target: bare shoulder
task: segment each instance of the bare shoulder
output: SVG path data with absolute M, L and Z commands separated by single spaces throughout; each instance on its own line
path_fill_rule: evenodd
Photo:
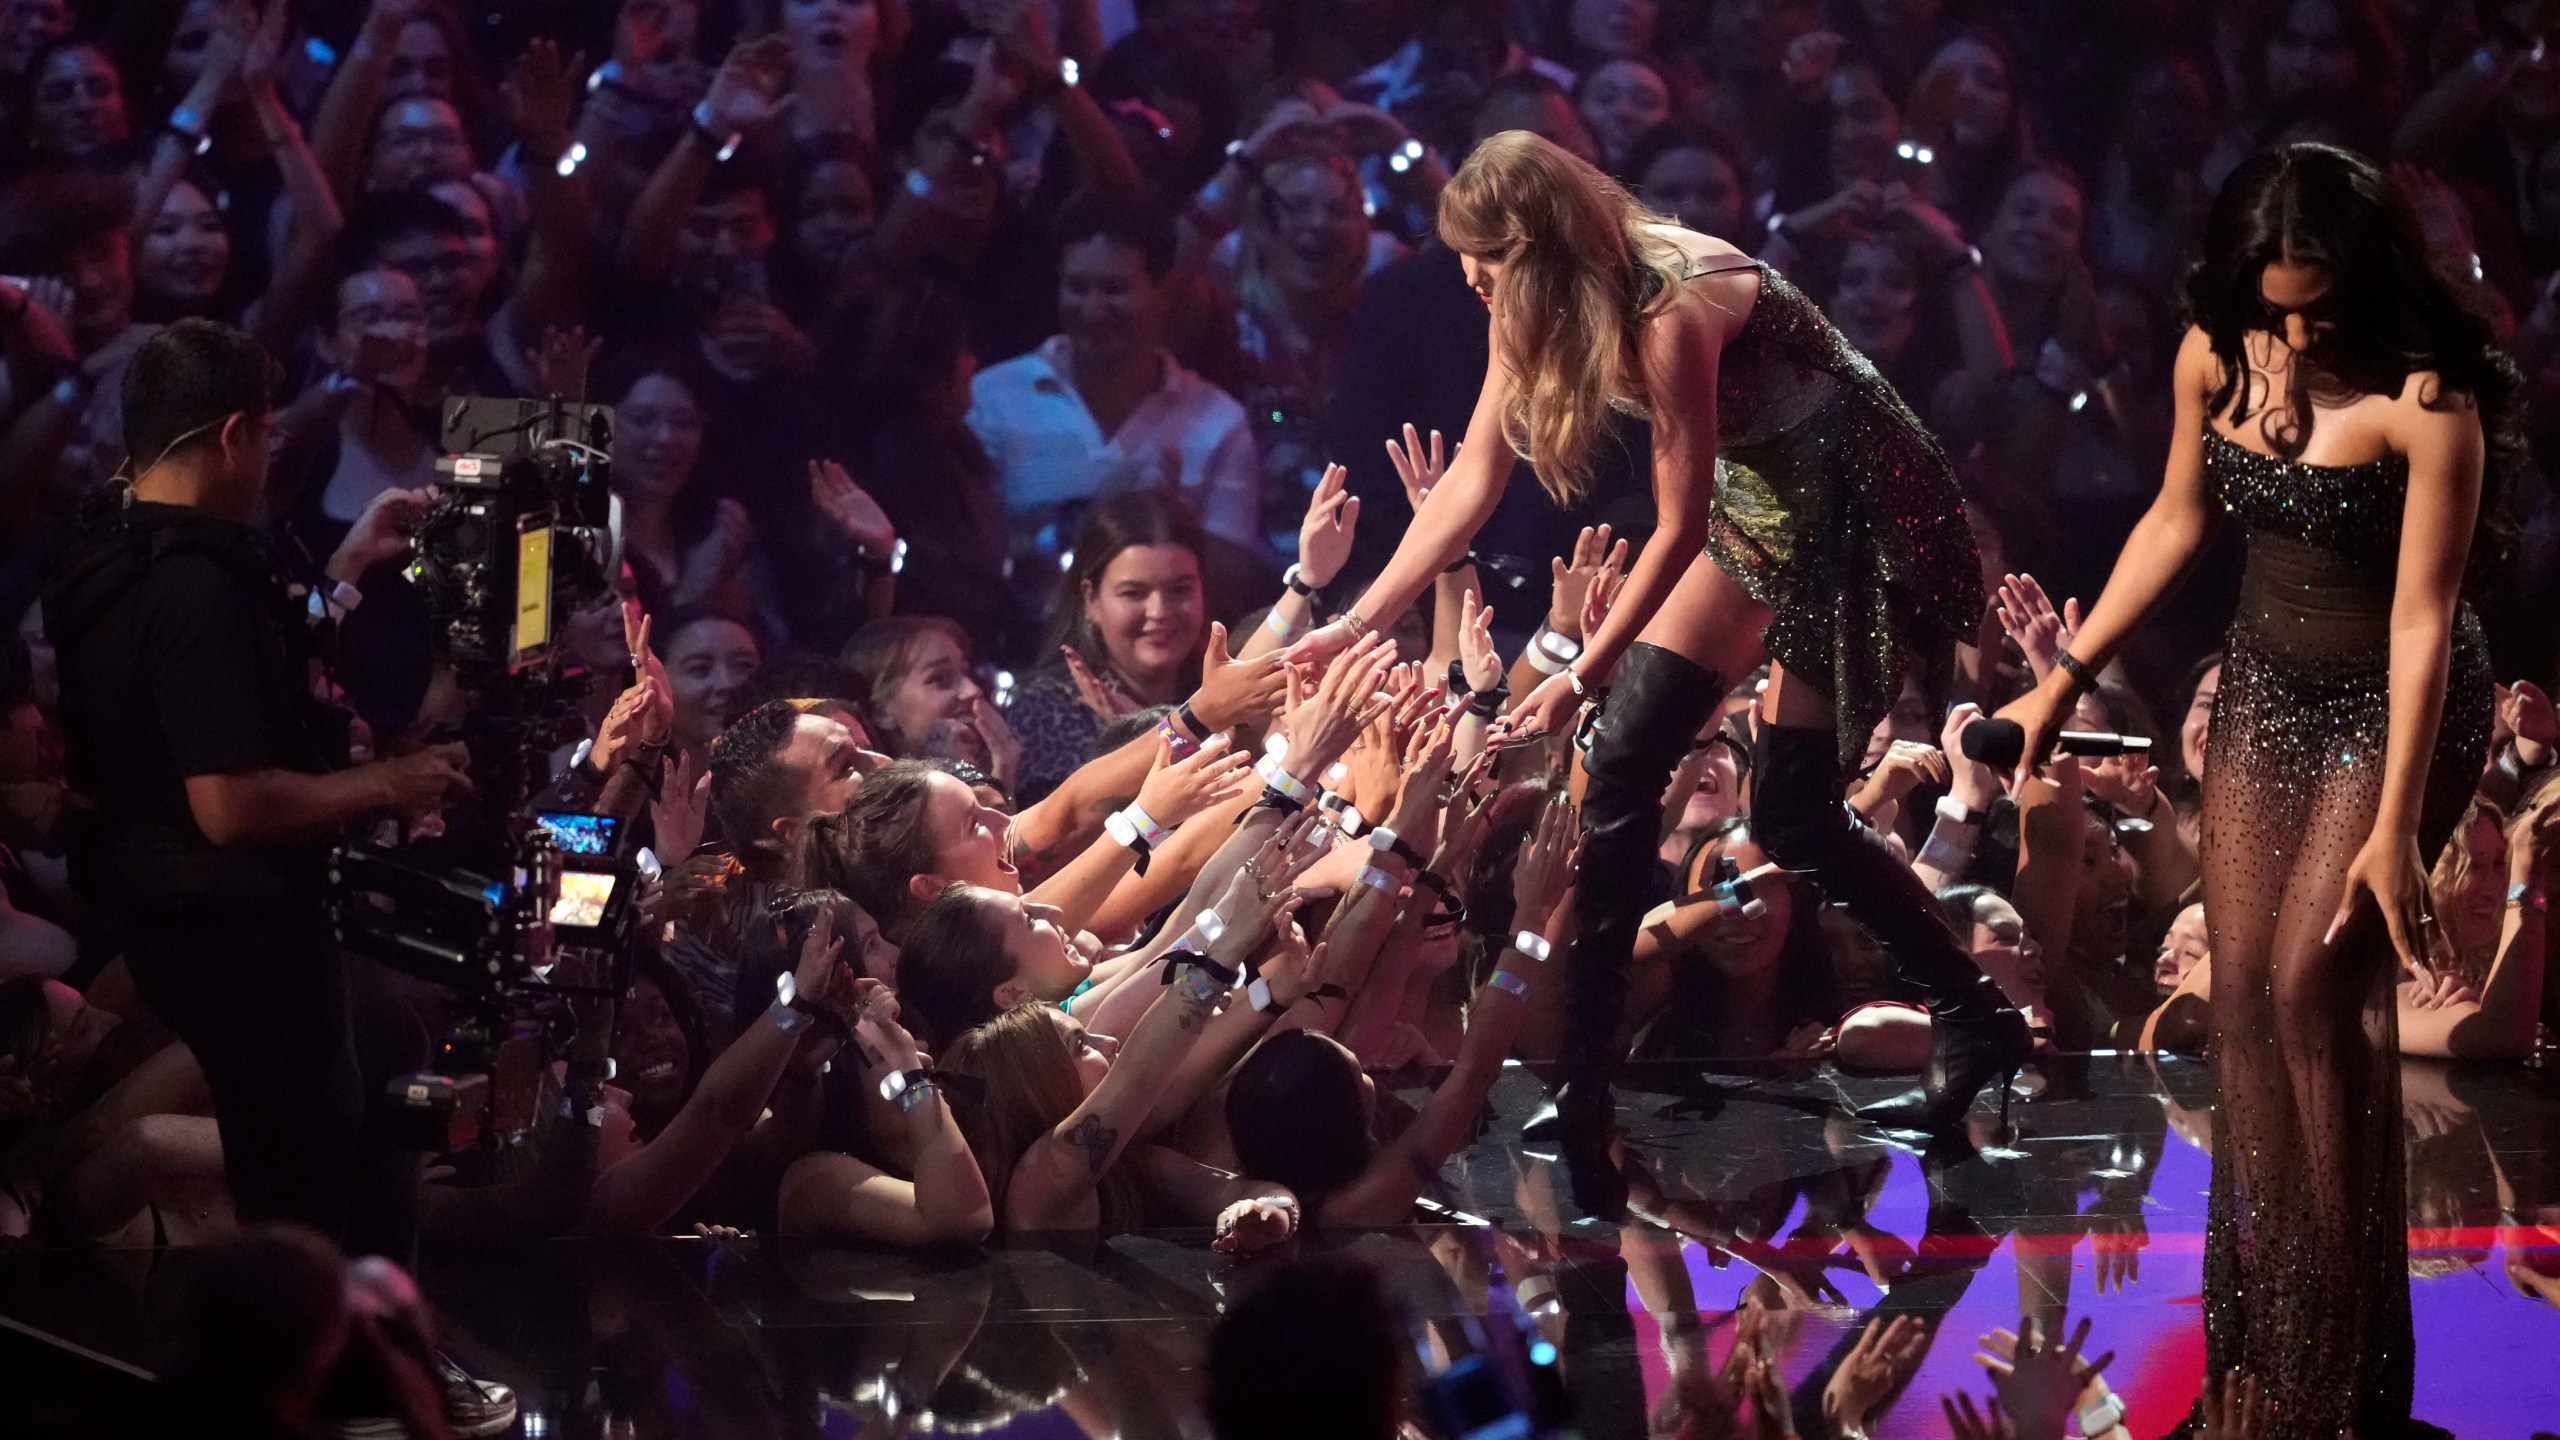
M 2412 461 L 2412 478 L 2435 474 L 2457 479 L 2468 475 L 2475 484 L 2485 459 L 2486 445 L 2476 396 L 2445 384 L 2436 371 L 2412 372 L 2398 394 L 2382 404 L 2380 414 L 2387 445 Z
M 2406 378 L 2399 394 L 2391 399 L 2390 407 L 2395 419 L 2405 418 L 2408 423 L 2465 425 L 2477 429 L 2479 422 L 2477 397 L 2468 391 L 2448 384 L 2439 372 L 2432 370 L 2411 371 Z
M 2190 325 L 2183 336 L 2174 362 L 2173 375 L 2178 394 L 2200 396 L 2209 394 L 2220 387 L 2224 378 L 2224 367 L 2219 357 L 2214 353 L 2210 336 L 2199 326 Z

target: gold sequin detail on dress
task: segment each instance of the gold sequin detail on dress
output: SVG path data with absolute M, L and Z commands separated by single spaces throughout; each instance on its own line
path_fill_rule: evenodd
M 2368 909 L 2330 951 L 2322 943 L 2353 859 L 2370 836 L 2384 779 L 2389 697 L 2389 625 L 2408 472 L 2403 456 L 2335 468 L 2264 456 L 2209 430 L 2204 440 L 2207 483 L 2219 504 L 2246 527 L 2247 559 L 2210 732 L 2201 840 L 2214 981 L 2212 1058 L 2218 1084 L 2205 1279 L 2208 1375 L 2238 1367 L 2260 1378 L 2274 1401 L 2271 1438 L 2333 1440 L 2350 1421 L 2362 1437 L 2394 1436 L 2408 1420 L 2414 1360 L 2408 1289 L 2402 1131 L 2393 996 L 2397 962 L 2385 928 Z M 2425 787 L 2419 842 L 2430 864 L 2461 816 L 2483 765 L 2494 705 L 2490 666 L 2477 618 L 2465 604 L 2456 619 L 2447 694 Z
M 1773 614 L 1764 637 L 1770 658 L 1820 687 L 1833 702 L 1844 763 L 1854 763 L 1900 692 L 1907 663 L 1941 663 L 1958 643 L 1971 643 L 1984 609 L 1979 557 L 1950 463 L 1938 443 L 1875 367 L 1846 340 L 1811 301 L 1775 270 L 1754 260 L 1761 281 L 1755 308 L 1721 354 L 1717 390 L 1718 472 L 1707 555 Z M 1692 258 L 1690 277 L 1732 267 Z M 1645 407 L 1621 399 L 1618 407 L 1641 416 Z

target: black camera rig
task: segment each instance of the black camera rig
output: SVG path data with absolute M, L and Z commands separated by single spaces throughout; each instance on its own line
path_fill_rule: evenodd
M 610 488 L 613 416 L 609 407 L 560 401 L 449 397 L 443 408 L 442 484 L 411 536 L 414 558 L 406 573 L 430 618 L 438 657 L 449 666 L 471 705 L 460 736 L 469 752 L 473 796 L 445 814 L 443 834 L 399 844 L 349 843 L 333 853 L 329 876 L 330 915 L 340 944 L 442 987 L 453 996 L 455 1021 L 431 1070 L 394 1081 L 392 1093 L 421 1149 L 467 1149 L 490 1107 L 489 1064 L 500 1041 L 530 1028 L 557 1055 L 573 1030 L 567 998 L 617 998 L 629 985 L 636 893 L 649 867 L 613 816 L 534 810 L 555 750 L 579 737 L 584 676 L 568 665 L 556 639 L 561 618 L 610 598 L 618 569 L 617 516 Z

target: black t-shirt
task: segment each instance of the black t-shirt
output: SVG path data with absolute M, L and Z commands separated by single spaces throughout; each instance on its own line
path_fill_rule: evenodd
M 302 892 L 318 875 L 319 846 L 217 852 L 195 824 L 184 787 L 188 777 L 269 768 L 315 773 L 325 768 L 293 604 L 256 531 L 186 508 L 137 502 L 85 533 L 77 554 L 128 557 L 91 568 L 89 584 L 51 591 L 45 612 L 60 658 L 66 765 L 72 788 L 94 802 L 89 850 L 160 855 L 160 861 L 92 869 L 110 894 L 168 884 L 173 900 L 207 879 L 247 900 L 263 880 Z M 220 872 L 184 862 L 220 855 Z M 111 535 L 120 522 L 128 539 Z

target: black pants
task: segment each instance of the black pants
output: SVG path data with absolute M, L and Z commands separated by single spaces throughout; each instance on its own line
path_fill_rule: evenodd
M 366 1024 L 371 1065 L 361 1064 L 347 970 L 316 914 L 307 919 L 202 913 L 134 917 L 125 928 L 125 953 L 144 1000 L 192 1050 L 210 1085 L 229 1184 L 241 1222 L 294 1221 L 310 1225 L 356 1254 L 381 1253 L 406 1261 L 413 1247 L 419 1158 L 385 1143 L 367 1115 L 395 1073 L 415 1065 L 420 1047 L 399 1045 L 396 1024 Z

